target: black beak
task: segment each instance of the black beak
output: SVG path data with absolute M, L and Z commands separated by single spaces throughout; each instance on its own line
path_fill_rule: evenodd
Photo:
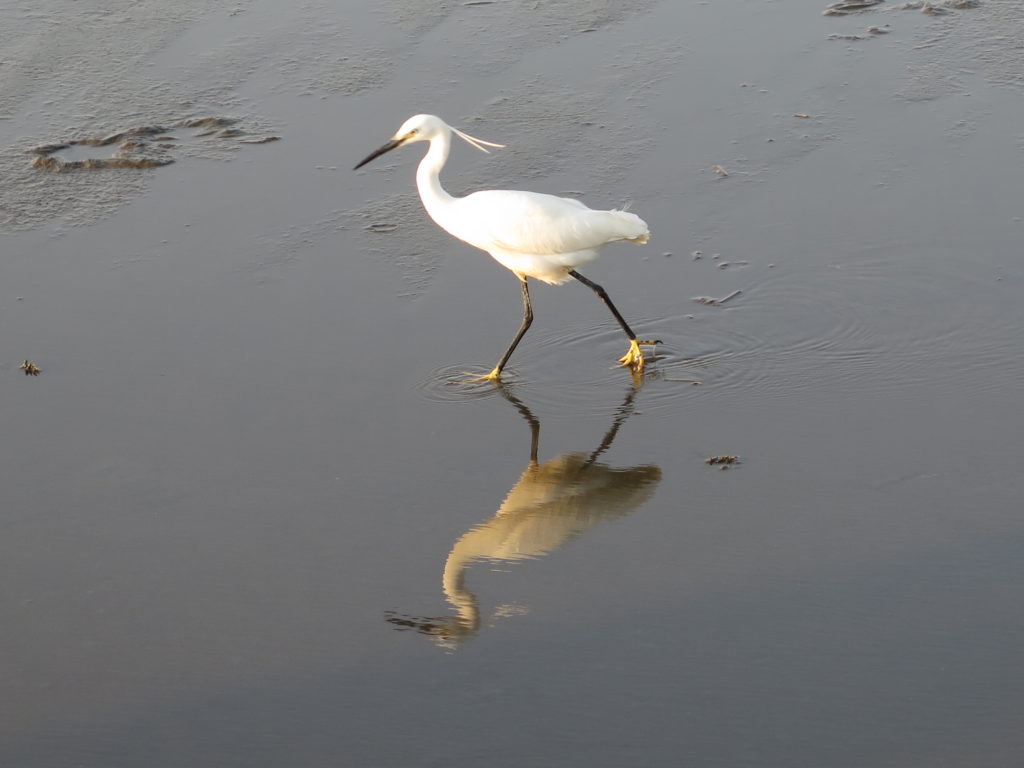
M 353 170 L 358 169 L 378 157 L 400 146 L 403 142 L 398 139 L 392 139 L 368 156 L 354 167 Z

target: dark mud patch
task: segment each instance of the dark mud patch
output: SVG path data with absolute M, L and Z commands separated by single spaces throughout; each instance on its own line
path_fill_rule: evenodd
M 981 0 L 908 0 L 902 3 L 879 7 L 885 0 L 839 0 L 828 5 L 822 13 L 827 16 L 844 16 L 874 10 L 919 10 L 923 13 L 933 15 L 943 15 L 952 10 L 957 10 L 977 8 L 981 5 Z
M 884 1 L 882 0 L 839 0 L 841 1 L 829 4 L 823 12 L 823 15 L 832 16 L 841 16 L 868 10 Z
M 91 223 L 113 212 L 127 200 L 143 192 L 151 176 L 146 171 L 187 159 L 228 161 L 247 144 L 262 144 L 279 139 L 256 118 L 208 116 L 167 119 L 159 117 L 161 110 L 153 110 L 151 119 L 120 127 L 110 119 L 89 115 L 92 128 L 65 130 L 63 138 L 32 136 L 19 138 L 16 145 L 0 146 L 0 172 L 5 182 L 0 188 L 0 232 L 30 229 L 50 220 L 59 219 L 71 226 Z
M 32 167 L 61 172 L 81 170 L 120 169 L 147 169 L 169 165 L 175 161 L 174 154 L 191 139 L 235 139 L 240 143 L 265 143 L 277 140 L 277 136 L 250 137 L 248 129 L 238 126 L 238 118 L 222 117 L 203 117 L 182 120 L 170 126 L 152 125 L 126 129 L 98 138 L 84 138 L 38 145 L 27 150 L 36 156 L 32 163 Z M 92 156 L 91 150 L 112 150 L 112 154 Z M 183 129 L 194 130 L 191 136 L 182 136 Z
M 0 232 L 29 230 L 56 220 L 59 228 L 95 223 L 144 191 L 153 176 L 136 169 L 163 165 L 168 158 L 180 161 L 186 156 L 228 160 L 244 140 L 179 140 L 180 146 L 141 151 L 111 144 L 106 147 L 72 146 L 49 155 L 55 162 L 40 161 L 41 169 L 26 161 L 25 148 L 87 138 L 106 138 L 134 126 L 176 125 L 182 117 L 252 113 L 251 107 L 240 98 L 237 87 L 249 77 L 254 63 L 267 53 L 259 46 L 238 44 L 246 32 L 240 12 L 248 7 L 248 0 L 238 0 L 230 13 L 211 0 L 170 4 L 147 0 L 97 9 L 89 4 L 45 2 L 11 8 L 0 28 L 0 49 L 4 50 L 0 82 L 0 142 Z M 188 29 L 200 30 L 198 21 L 219 30 L 219 46 L 212 50 L 190 48 Z M 250 118 L 248 136 L 262 134 Z

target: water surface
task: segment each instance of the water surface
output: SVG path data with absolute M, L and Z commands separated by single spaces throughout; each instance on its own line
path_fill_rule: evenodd
M 1021 233 L 1021 10 L 1010 0 L 928 14 L 893 3 L 835 18 L 806 3 L 397 3 L 213 4 L 41 4 L 4 10 L 4 76 L 0 96 L 0 346 L 3 605 L 0 744 L 4 764 L 24 766 L 474 766 L 655 765 L 1006 766 L 1021 753 L 1024 532 L 1020 523 Z M 584 274 L 603 285 L 639 333 L 666 341 L 641 386 L 614 364 L 626 343 L 606 309 L 581 285 L 535 288 L 536 323 L 510 364 L 507 392 L 449 385 L 453 372 L 490 368 L 519 323 L 518 283 L 486 256 L 439 233 L 421 212 L 411 184 L 418 148 L 392 153 L 356 174 L 347 169 L 422 110 L 509 148 L 488 156 L 456 146 L 444 179 L 452 193 L 499 186 L 571 194 L 594 206 L 631 205 L 652 227 L 650 245 L 613 247 Z M 262 145 L 180 131 L 163 168 L 33 169 L 29 148 L 210 116 L 232 118 Z M 704 461 L 720 454 L 741 457 L 728 471 Z M 693 301 L 742 291 L 720 307 Z M 27 358 L 42 369 L 35 378 L 17 368 Z

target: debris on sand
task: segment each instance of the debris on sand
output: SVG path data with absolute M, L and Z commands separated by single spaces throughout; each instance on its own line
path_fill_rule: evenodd
M 709 457 L 704 462 L 710 466 L 716 466 L 720 469 L 725 470 L 740 464 L 740 457 L 733 455 L 721 455 Z
M 706 297 L 702 296 L 692 298 L 692 300 L 698 303 L 709 306 L 717 306 L 722 304 L 741 294 L 743 292 L 737 289 L 726 296 L 721 298 Z

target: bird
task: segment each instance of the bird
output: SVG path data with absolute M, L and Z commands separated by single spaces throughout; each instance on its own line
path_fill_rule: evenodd
M 497 262 L 514 273 L 520 282 L 524 317 L 512 341 L 492 371 L 472 381 L 498 381 L 507 362 L 532 323 L 533 315 L 527 277 L 549 284 L 562 284 L 573 278 L 590 288 L 607 306 L 630 341 L 628 350 L 617 362 L 639 374 L 646 364 L 641 345 L 652 346 L 662 342 L 639 340 L 602 287 L 582 275 L 576 269 L 595 260 L 603 246 L 618 241 L 646 244 L 650 236 L 648 225 L 636 214 L 623 210 L 593 210 L 577 200 L 543 193 L 514 190 L 479 190 L 463 197 L 452 197 L 441 185 L 439 175 L 449 155 L 453 134 L 485 153 L 506 146 L 475 138 L 451 126 L 435 115 L 418 114 L 405 121 L 391 139 L 356 165 L 354 171 L 393 149 L 417 142 L 429 141 L 429 148 L 419 164 L 415 179 L 423 207 L 435 223 L 454 237 L 490 254 Z

